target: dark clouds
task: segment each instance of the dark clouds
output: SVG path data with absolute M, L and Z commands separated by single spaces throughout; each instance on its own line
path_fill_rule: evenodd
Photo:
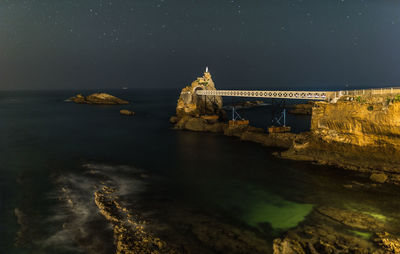
M 100 88 L 128 86 L 133 87 L 181 87 L 201 73 L 208 64 L 220 88 L 265 87 L 343 87 L 400 85 L 400 2 L 395 0 L 378 1 L 374 0 L 245 0 L 201 0 L 84 0 L 38 0 L 12 1 L 0 2 L 0 89 L 75 88 Z

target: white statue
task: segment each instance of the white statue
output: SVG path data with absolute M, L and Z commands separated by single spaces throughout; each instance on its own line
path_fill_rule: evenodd
M 206 72 L 207 74 L 208 71 L 208 67 L 207 65 L 205 73 Z

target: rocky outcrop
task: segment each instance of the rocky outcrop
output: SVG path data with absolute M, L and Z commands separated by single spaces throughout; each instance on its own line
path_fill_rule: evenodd
M 264 129 L 260 128 L 256 128 L 251 126 L 230 126 L 226 125 L 224 129 L 224 134 L 228 136 L 235 136 L 240 138 L 241 140 L 254 142 L 259 143 L 265 146 L 272 147 L 283 148 L 287 149 L 291 147 L 294 141 L 298 136 L 303 134 L 285 133 L 271 133 L 267 134 Z
M 386 100 L 379 97 L 366 100 L 360 100 L 345 98 L 340 100 L 336 103 L 318 102 L 313 108 L 311 128 L 311 134 L 308 139 L 296 140 L 292 148 L 282 154 L 282 157 L 299 160 L 309 160 L 324 164 L 336 165 L 344 168 L 367 172 L 373 174 L 371 179 L 378 182 L 391 182 L 400 183 L 400 103 L 395 101 Z M 386 181 L 385 177 L 382 174 L 388 177 Z
M 224 123 L 222 123 L 225 113 L 222 109 L 223 104 L 221 96 L 211 96 L 213 97 L 198 96 L 195 91 L 202 90 L 216 90 L 211 74 L 210 74 L 207 69 L 203 76 L 198 78 L 188 86 L 182 89 L 180 96 L 177 103 L 176 112 L 176 116 L 170 117 L 170 122 L 175 125 L 174 128 L 177 129 L 195 131 L 222 132 L 224 127 Z
M 106 93 L 95 93 L 85 97 L 81 94 L 79 94 L 75 96 L 70 98 L 69 100 L 80 104 L 91 104 L 108 105 L 129 104 L 129 102 L 116 97 Z
M 177 117 L 181 118 L 185 116 L 199 117 L 201 115 L 223 115 L 222 106 L 222 96 L 199 96 L 195 93 L 199 90 L 216 90 L 211 74 L 207 70 L 204 74 L 203 77 L 199 77 L 188 86 L 182 89 L 180 96 L 177 103 L 176 112 Z
M 134 112 L 126 109 L 122 109 L 121 111 L 120 109 L 120 114 L 124 115 L 131 116 L 135 114 Z
M 289 110 L 288 113 L 293 114 L 307 115 L 311 115 L 312 113 L 312 109 L 314 104 L 315 103 L 311 101 L 305 104 L 297 104 L 289 106 Z
M 163 240 L 154 236 L 145 229 L 146 221 L 141 220 L 136 216 L 130 213 L 127 208 L 123 207 L 118 198 L 114 193 L 115 190 L 104 185 L 101 190 L 96 191 L 94 194 L 94 201 L 100 212 L 113 227 L 114 235 L 114 239 L 116 247 L 116 254 L 145 253 L 151 254 L 166 253 L 178 253 L 174 249 L 170 248 Z
M 298 254 L 313 253 L 373 253 L 377 254 L 396 253 L 400 253 L 400 240 L 396 235 L 399 231 L 391 227 L 390 223 L 384 220 L 359 211 L 334 208 L 332 207 L 316 207 L 306 220 L 296 228 L 290 230 L 281 238 L 274 239 L 273 246 L 274 254 L 290 254 L 294 253 Z M 346 229 L 338 230 L 338 226 Z

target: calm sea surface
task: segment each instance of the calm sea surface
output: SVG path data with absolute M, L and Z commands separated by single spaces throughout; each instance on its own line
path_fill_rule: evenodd
M 18 92 L 0 92 L 0 253 L 112 253 L 114 249 L 112 232 L 106 220 L 102 220 L 93 202 L 93 186 L 106 181 L 119 189 L 127 207 L 160 228 L 168 240 L 186 242 L 190 246 L 192 240 L 179 225 L 191 224 L 199 218 L 222 223 L 224 227 L 250 231 L 269 242 L 304 220 L 314 207 L 323 205 L 344 208 L 360 209 L 387 217 L 394 217 L 398 212 L 400 201 L 392 187 L 377 187 L 372 190 L 347 189 L 344 185 L 367 182 L 366 178 L 353 172 L 301 162 L 278 159 L 271 154 L 277 150 L 223 135 L 172 130 L 168 120 L 174 113 L 179 90 L 127 90 L 123 91 L 107 91 L 114 95 L 132 101 L 131 105 L 119 106 L 99 106 L 75 104 L 64 100 L 80 91 Z M 267 126 L 270 120 L 270 110 L 267 106 L 241 112 L 259 127 Z M 307 130 L 309 123 L 308 116 L 289 116 L 288 122 L 297 131 Z M 137 112 L 134 117 L 125 117 L 118 113 L 123 107 Z M 87 172 L 100 172 L 106 180 L 99 180 L 89 176 Z M 69 207 L 61 197 L 67 192 L 74 205 Z M 212 253 L 212 249 L 197 243 L 197 248 Z

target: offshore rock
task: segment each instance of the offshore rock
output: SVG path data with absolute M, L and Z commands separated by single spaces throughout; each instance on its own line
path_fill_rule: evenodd
M 134 112 L 126 109 L 122 109 L 121 111 L 120 109 L 120 114 L 124 115 L 131 116 L 135 114 Z
M 375 173 L 371 175 L 370 178 L 372 181 L 380 183 L 385 183 L 388 177 L 386 174 L 382 173 Z
M 85 97 L 81 94 L 76 95 L 75 97 L 72 97 L 68 100 L 81 104 L 88 104 L 109 105 L 129 104 L 129 102 L 116 97 L 106 93 L 95 93 Z

